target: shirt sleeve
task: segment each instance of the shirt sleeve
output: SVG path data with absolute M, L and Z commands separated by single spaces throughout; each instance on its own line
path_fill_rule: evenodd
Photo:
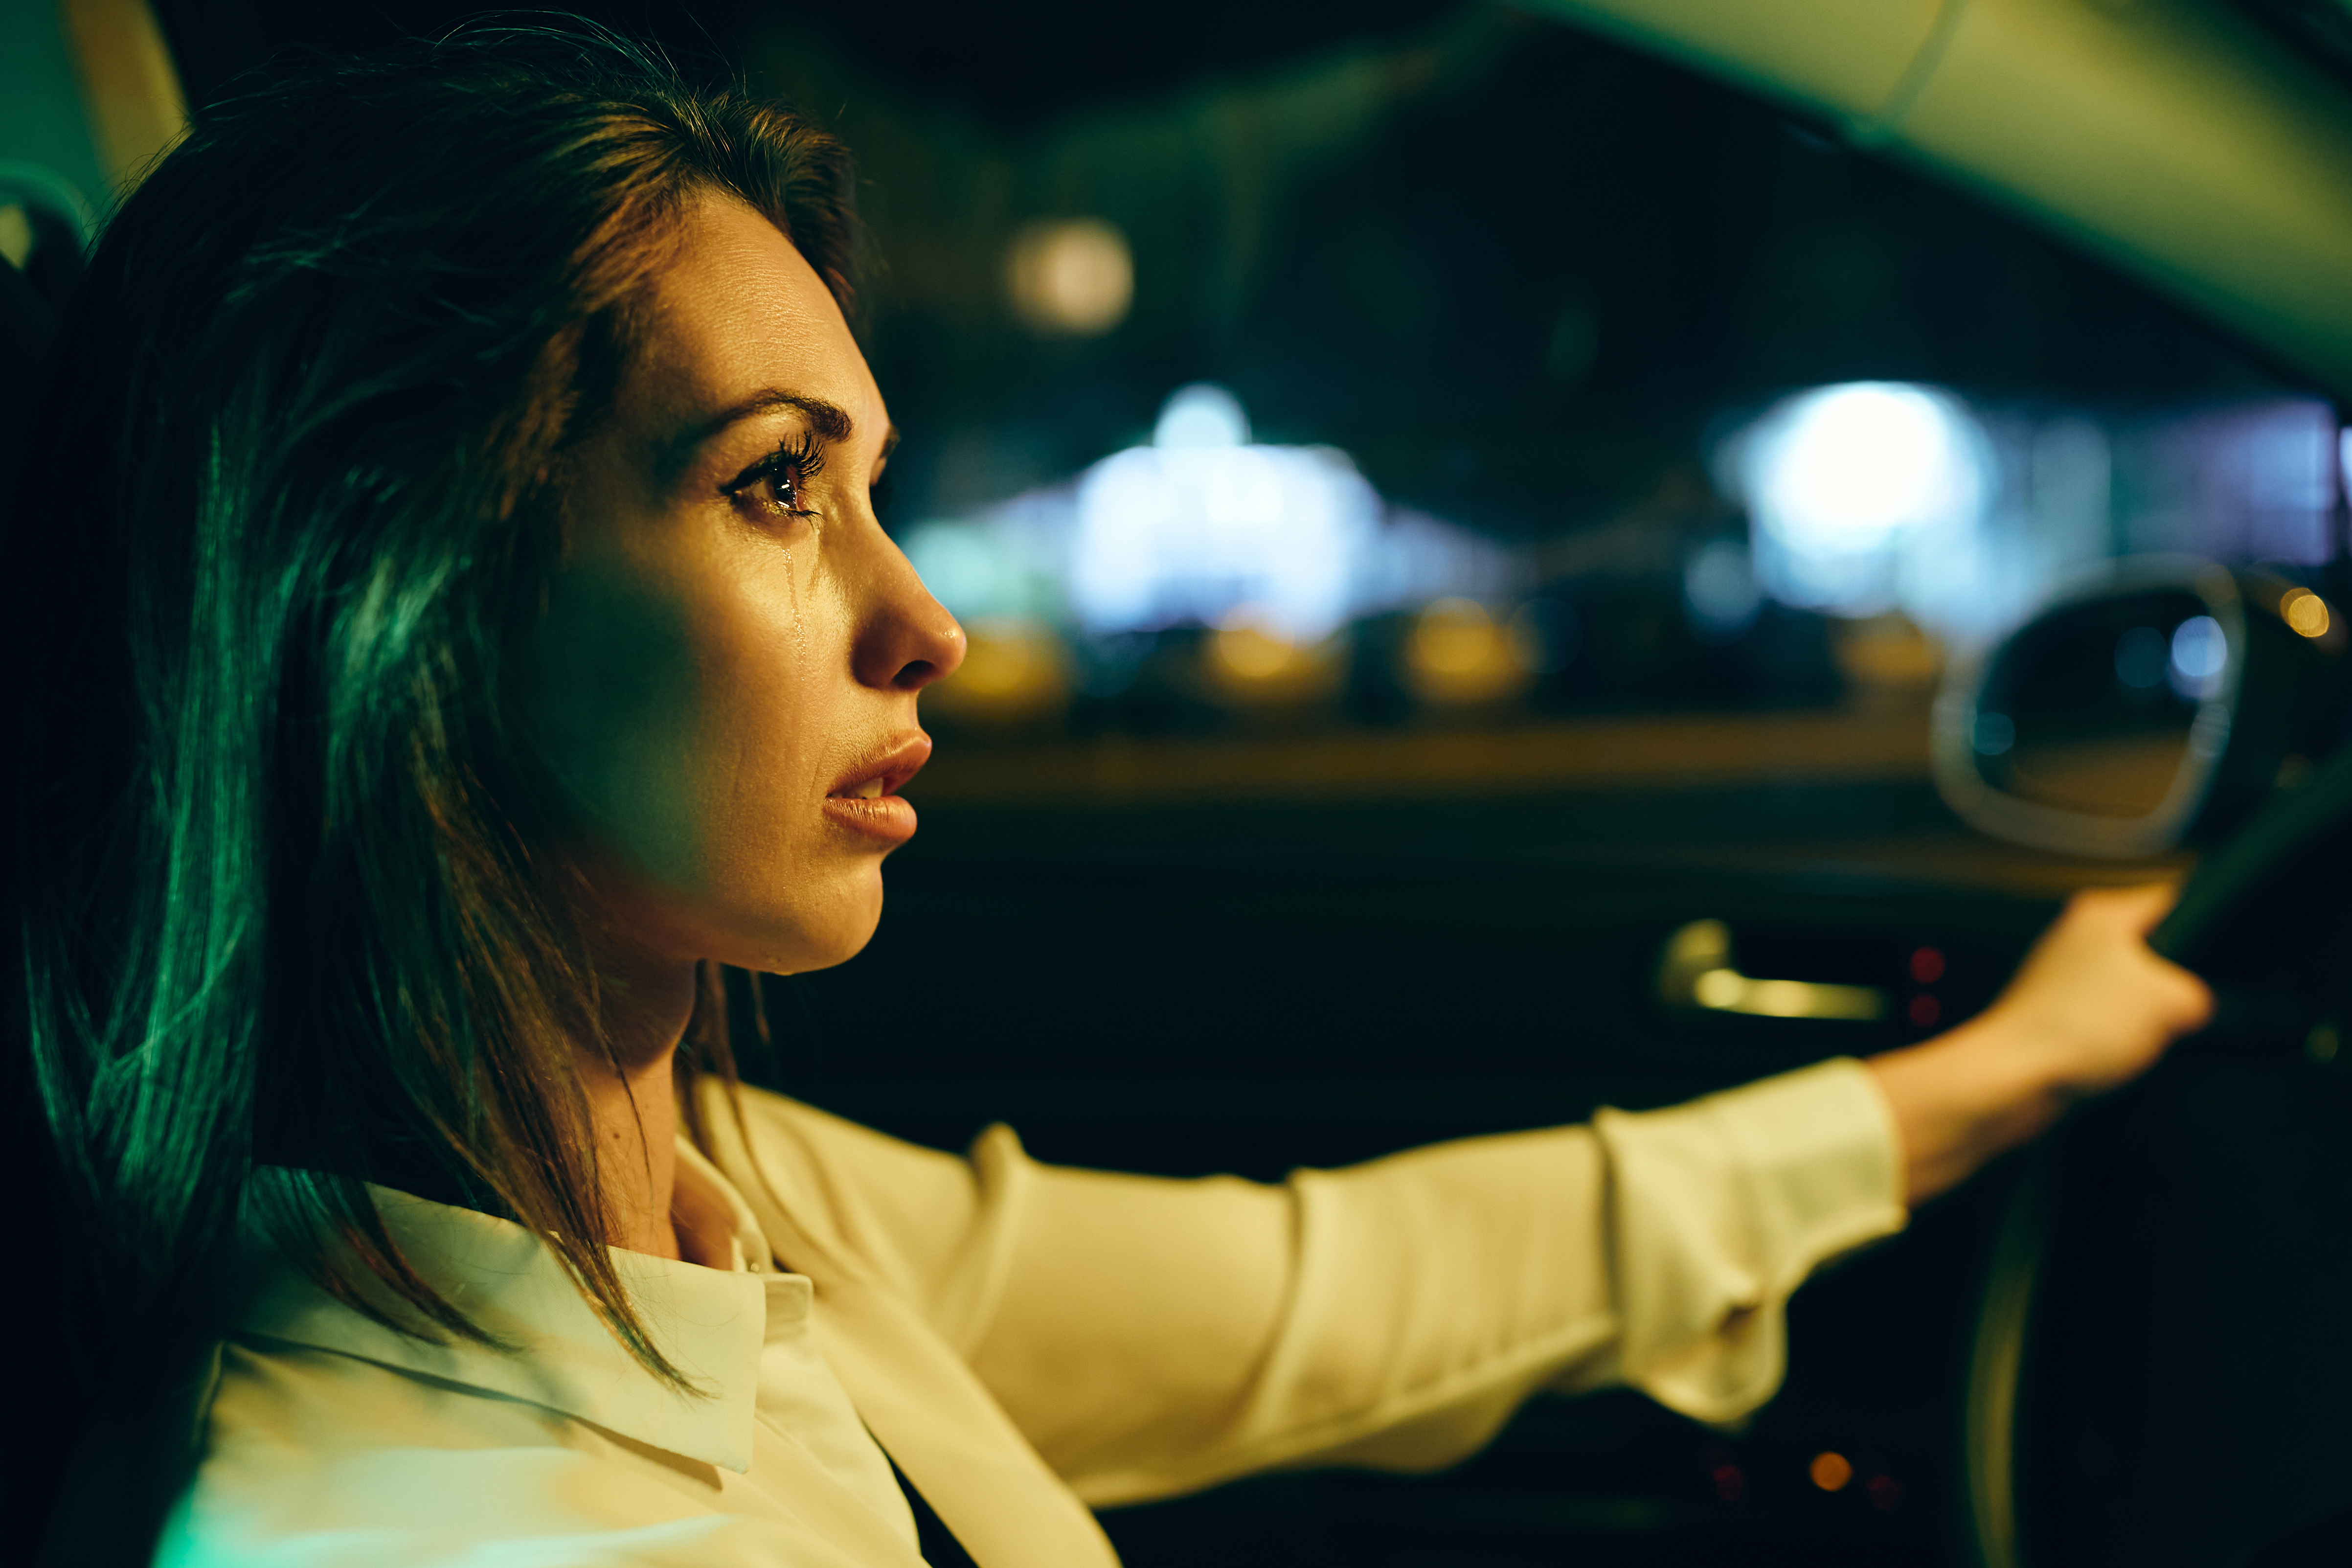
M 1482 1446 L 1531 1392 L 1629 1384 L 1701 1421 L 1734 1422 L 1770 1397 L 1784 1372 L 1786 1300 L 1823 1260 L 1902 1227 L 1900 1153 L 1891 1117 L 1867 1068 L 1842 1058 L 1661 1111 L 1601 1111 L 1591 1125 L 1445 1142 L 1342 1170 L 1302 1170 L 1279 1185 L 1222 1178 L 1181 1182 L 1047 1166 L 1028 1159 L 1009 1129 L 991 1128 L 964 1159 L 917 1148 L 772 1096 L 746 1094 L 755 1142 L 782 1141 L 824 1194 L 836 1232 L 957 1346 L 1038 1451 L 1092 1505 L 1169 1497 L 1264 1468 L 1333 1462 L 1421 1471 L 1454 1463 Z

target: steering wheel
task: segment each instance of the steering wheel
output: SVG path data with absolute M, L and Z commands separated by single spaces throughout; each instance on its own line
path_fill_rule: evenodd
M 2352 1503 L 2352 748 L 2279 795 L 2198 868 L 2150 943 L 2215 986 L 2216 1020 L 2132 1088 L 2083 1112 L 2022 1162 L 1995 1243 L 1976 1327 L 1965 1400 L 1966 1529 L 1981 1568 L 2221 1568 Z

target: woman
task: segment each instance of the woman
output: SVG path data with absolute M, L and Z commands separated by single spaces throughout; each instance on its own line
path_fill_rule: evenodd
M 856 247 L 843 152 L 786 111 L 692 90 L 629 51 L 578 36 L 495 30 L 348 67 L 309 66 L 211 110 L 113 221 L 68 328 L 17 557 L 35 561 L 25 928 L 30 1036 L 104 1311 L 91 1340 L 116 1383 L 82 1449 L 47 1547 L 54 1562 L 910 1564 L 962 1552 L 990 1568 L 1113 1562 L 1086 1505 L 1169 1495 L 1277 1464 L 1443 1465 L 1475 1449 L 1530 1391 L 1628 1384 L 1704 1420 L 1738 1418 L 1778 1384 L 1785 1298 L 1822 1260 L 1900 1227 L 1906 1207 L 2145 1067 L 2207 1009 L 2202 986 L 2144 948 L 2161 891 L 2079 899 L 1992 1011 L 1946 1037 L 1867 1063 L 1834 1062 L 1675 1110 L 1440 1147 L 1289 1183 L 1171 1182 L 1039 1167 L 999 1128 L 962 1160 L 901 1144 L 732 1080 L 720 973 L 802 971 L 851 957 L 878 920 L 881 861 L 915 826 L 898 789 L 925 762 L 918 695 L 959 663 L 963 637 L 877 526 L 867 497 L 895 437 L 849 325 Z

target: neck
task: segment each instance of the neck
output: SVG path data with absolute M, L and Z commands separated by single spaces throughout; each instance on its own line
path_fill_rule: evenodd
M 675 1055 L 693 1008 L 696 988 L 695 966 L 674 963 L 625 966 L 614 978 L 610 1023 L 618 1064 L 583 1050 L 583 1082 L 614 1246 L 674 1259 L 682 1256 L 672 1215 L 676 1179 L 675 1141 L 679 1122 L 674 1076 Z

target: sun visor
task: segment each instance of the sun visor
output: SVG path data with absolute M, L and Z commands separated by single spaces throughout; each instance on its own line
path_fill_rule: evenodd
M 2179 0 L 1537 0 L 1536 8 L 1798 108 L 1840 126 L 1852 141 L 1945 176 L 2151 284 L 2340 392 L 2352 388 L 2352 94 L 2234 14 Z

